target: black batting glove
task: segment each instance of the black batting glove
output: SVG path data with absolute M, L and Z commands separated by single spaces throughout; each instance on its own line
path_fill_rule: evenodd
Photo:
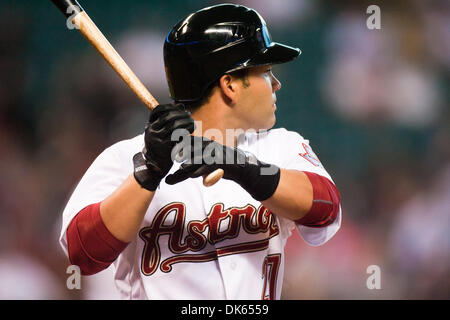
M 146 126 L 144 135 L 145 145 L 144 149 L 133 156 L 134 170 L 134 176 L 137 182 L 144 188 L 151 191 L 155 191 L 160 182 L 167 174 L 170 170 L 173 164 L 171 153 L 173 148 L 180 140 L 183 135 L 187 136 L 194 131 L 195 127 L 194 121 L 182 104 L 166 104 L 159 105 L 150 113 L 149 120 Z M 172 134 L 177 131 L 179 138 L 172 140 Z
M 247 191 L 255 200 L 262 201 L 271 197 L 278 186 L 280 175 L 280 170 L 277 166 L 268 164 L 258 160 L 253 154 L 241 150 L 237 148 L 228 147 L 203 137 L 193 136 L 189 136 L 175 147 L 179 150 L 177 161 L 187 161 L 182 164 L 180 169 L 166 177 L 165 182 L 172 185 L 190 178 L 194 178 L 206 175 L 220 168 L 224 170 L 224 174 L 223 178 L 234 181 Z

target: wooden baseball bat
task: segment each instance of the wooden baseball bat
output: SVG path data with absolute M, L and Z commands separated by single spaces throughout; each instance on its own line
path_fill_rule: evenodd
M 94 23 L 76 0 L 50 0 L 63 14 L 73 24 L 101 55 L 146 106 L 151 110 L 155 108 L 158 104 L 156 100 L 146 88 L 113 47 Z M 224 173 L 223 169 L 218 169 L 204 177 L 203 184 L 206 186 L 211 186 L 221 179 Z

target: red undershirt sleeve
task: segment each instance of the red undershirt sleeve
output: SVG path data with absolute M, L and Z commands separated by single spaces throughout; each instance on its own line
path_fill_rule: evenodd
M 311 209 L 305 216 L 300 219 L 295 221 L 297 223 L 309 227 L 317 227 L 315 228 L 325 227 L 333 223 L 336 219 L 339 212 L 340 204 L 340 195 L 335 185 L 328 179 L 320 175 L 314 173 L 303 171 L 308 177 L 313 187 L 313 203 Z
M 100 214 L 100 203 L 96 203 L 88 206 L 81 210 L 71 222 L 66 232 L 67 238 L 69 257 L 71 264 L 79 266 L 83 275 L 91 275 L 99 272 L 107 268 L 111 263 L 115 261 L 120 253 L 125 249 L 128 244 L 116 239 L 109 231 L 104 224 Z

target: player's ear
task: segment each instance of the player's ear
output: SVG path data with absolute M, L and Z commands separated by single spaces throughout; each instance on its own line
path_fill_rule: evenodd
M 236 100 L 238 92 L 239 87 L 238 86 L 238 81 L 232 76 L 228 74 L 224 74 L 219 80 L 219 87 L 221 91 L 222 96 L 227 103 L 232 105 L 236 103 Z

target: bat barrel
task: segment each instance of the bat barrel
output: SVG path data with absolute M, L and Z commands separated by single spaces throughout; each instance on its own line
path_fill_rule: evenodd
M 62 14 L 68 18 L 73 15 L 73 12 L 77 14 L 83 11 L 84 11 L 82 7 L 80 5 L 76 0 L 51 0 L 52 3 L 60 10 Z

